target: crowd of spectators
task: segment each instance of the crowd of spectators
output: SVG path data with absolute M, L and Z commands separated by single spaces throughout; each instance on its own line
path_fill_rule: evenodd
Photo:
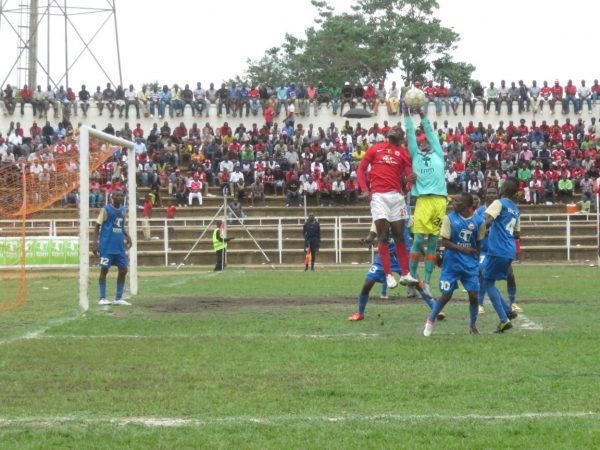
M 345 120 L 323 128 L 296 124 L 296 114 L 316 113 L 322 104 L 341 114 L 344 105 L 355 106 L 357 101 L 374 112 L 383 104 L 392 113 L 397 112 L 399 92 L 394 83 L 388 92 L 381 82 L 376 89 L 370 82 L 364 90 L 383 91 L 373 97 L 357 93 L 358 85 L 332 89 L 320 83 L 315 86 L 248 87 L 232 84 L 215 91 L 213 84 L 205 92 L 198 82 L 196 90 L 163 87 L 155 103 L 150 94 L 158 90 L 157 86 L 137 92 L 131 85 L 126 92 L 119 87 L 113 92 L 110 86 L 89 97 L 74 94 L 70 88 L 62 100 L 19 94 L 21 107 L 29 101 L 39 117 L 46 117 L 50 109 L 64 118 L 54 126 L 47 119 L 42 127 L 35 122 L 26 131 L 19 122 L 12 122 L 5 136 L 0 136 L 0 160 L 3 165 L 18 163 L 36 177 L 57 170 L 52 161 L 55 155 L 79 151 L 75 142 L 78 131 L 69 119 L 77 112 L 77 102 L 85 116 L 89 102 L 97 100 L 99 110 L 128 116 L 131 105 L 137 114 L 181 116 L 188 103 L 195 115 L 207 114 L 209 103 L 217 103 L 217 114 L 258 116 L 251 124 L 230 125 L 228 121 L 193 123 L 189 128 L 183 121 L 155 123 L 150 130 L 144 130 L 139 123 L 131 128 L 127 122 L 118 130 L 108 122 L 102 131 L 133 141 L 137 159 L 137 179 L 139 186 L 151 188 L 153 200 L 161 204 L 161 188 L 173 200 L 182 205 L 203 204 L 203 196 L 210 195 L 207 186 L 218 186 L 220 195 L 233 195 L 238 200 L 253 204 L 257 200 L 263 202 L 265 194 L 283 196 L 286 207 L 302 204 L 305 198 L 317 204 L 343 204 L 356 202 L 359 191 L 355 169 L 370 145 L 384 140 L 391 126 L 388 121 L 368 127 Z M 503 178 L 514 175 L 521 181 L 520 201 L 527 203 L 555 202 L 575 194 L 592 195 L 594 180 L 600 176 L 596 117 L 579 117 L 574 124 L 568 118 L 537 122 L 520 119 L 486 124 L 469 122 L 450 127 L 447 120 L 433 124 L 446 154 L 446 177 L 450 193 L 466 191 L 484 198 L 496 197 Z M 574 91 L 570 81 L 565 88 L 543 86 L 535 96 L 536 82 L 526 90 L 522 82 L 507 89 L 503 81 L 496 97 L 492 83 L 485 98 L 479 85 L 464 87 L 460 92 L 452 85 L 426 83 L 425 92 L 438 111 L 444 106 L 456 112 L 459 104 L 472 109 L 475 102 L 484 100 L 486 112 L 493 104 L 497 110 L 506 98 L 516 100 L 520 112 L 548 104 L 553 112 L 558 100 L 566 113 L 571 102 L 578 113 L 586 102 L 589 109 L 600 93 L 596 80 L 588 93 L 582 87 Z M 93 174 L 90 204 L 97 207 L 106 201 L 115 184 L 126 182 L 125 153 L 119 152 Z M 17 97 L 10 97 L 5 88 L 2 103 L 5 113 L 12 115 Z M 68 111 L 59 111 L 55 105 L 60 101 L 63 107 L 69 100 Z M 417 140 L 425 140 L 424 132 L 417 130 Z M 512 101 L 507 101 L 511 112 Z
M 251 85 L 243 82 L 222 83 L 218 89 L 213 82 L 205 89 L 199 81 L 194 88 L 187 84 L 182 88 L 178 85 L 145 85 L 138 91 L 133 85 L 113 87 L 109 82 L 104 89 L 99 85 L 92 93 L 83 84 L 77 94 L 71 87 L 48 87 L 44 89 L 39 84 L 35 90 L 25 84 L 20 90 L 7 85 L 2 90 L 0 98 L 0 108 L 5 115 L 13 115 L 18 105 L 23 116 L 25 103 L 32 106 L 34 116 L 47 119 L 51 111 L 56 119 L 61 115 L 66 120 L 78 115 L 78 108 L 86 117 L 90 105 L 94 104 L 102 116 L 106 112 L 112 119 L 116 113 L 121 117 L 128 118 L 132 106 L 138 119 L 142 116 L 163 119 L 167 114 L 171 118 L 182 116 L 188 104 L 194 117 L 208 116 L 210 105 L 215 105 L 219 118 L 225 113 L 234 117 L 266 115 L 267 122 L 282 111 L 293 120 L 295 115 L 309 116 L 312 110 L 316 116 L 323 105 L 332 109 L 333 114 L 343 114 L 344 107 L 361 107 L 377 115 L 380 107 L 385 104 L 388 114 L 398 114 L 399 99 L 408 88 L 408 83 L 399 88 L 394 81 L 388 89 L 383 81 L 362 84 L 346 82 L 339 86 L 327 86 L 322 82 L 306 84 L 302 83 Z M 503 79 L 498 87 L 492 81 L 486 89 L 478 82 L 452 83 L 428 81 L 424 84 L 418 81 L 413 84 L 425 92 L 427 99 L 426 109 L 432 102 L 438 115 L 444 110 L 457 116 L 460 106 L 464 115 L 468 111 L 473 115 L 477 102 L 482 103 L 486 115 L 493 108 L 499 114 L 502 103 L 506 104 L 508 114 L 512 114 L 515 103 L 519 113 L 532 110 L 535 114 L 546 105 L 554 115 L 558 103 L 563 114 L 568 114 L 571 103 L 575 113 L 581 113 L 585 105 L 591 114 L 594 102 L 600 98 L 600 86 L 596 78 L 590 87 L 583 79 L 577 87 L 571 79 L 563 86 L 558 79 L 553 84 L 543 81 L 540 87 L 535 79 L 529 86 L 521 80 L 509 84 Z

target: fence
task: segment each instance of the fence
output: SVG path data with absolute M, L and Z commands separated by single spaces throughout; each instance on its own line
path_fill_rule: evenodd
M 237 235 L 246 234 L 245 228 L 253 235 L 262 234 L 255 240 L 256 246 L 267 243 L 271 246 L 270 253 L 275 248 L 276 260 L 270 263 L 282 264 L 284 253 L 291 250 L 298 250 L 297 242 L 292 248 L 289 239 L 302 239 L 301 228 L 305 219 L 301 217 L 251 217 L 241 219 L 242 224 L 236 219 L 228 219 L 228 226 L 235 230 Z M 573 249 L 581 249 L 573 230 L 584 225 L 589 236 L 595 228 L 596 246 L 598 242 L 598 218 L 596 214 L 528 214 L 521 217 L 522 224 L 526 230 L 522 233 L 526 239 L 528 234 L 534 234 L 538 232 L 537 226 L 550 226 L 559 231 L 553 246 L 566 252 L 566 260 L 571 262 Z M 324 216 L 318 218 L 326 238 L 326 244 L 320 248 L 334 253 L 333 261 L 338 264 L 349 263 L 347 255 L 357 247 L 357 237 L 366 235 L 371 222 L 370 216 Z M 188 217 L 172 219 L 150 219 L 150 227 L 152 232 L 163 241 L 164 265 L 168 266 L 175 262 L 171 244 L 181 240 L 170 236 L 172 231 L 179 233 L 185 230 L 189 233 L 196 233 L 189 241 L 195 240 L 203 230 L 207 229 L 203 242 L 209 242 L 212 218 L 192 218 Z M 79 224 L 78 219 L 32 219 L 27 221 L 28 235 L 47 236 L 78 236 Z M 3 220 L 0 224 L 0 236 L 12 236 L 12 230 L 17 233 L 20 226 L 19 222 Z M 144 253 L 145 241 L 140 241 L 140 252 Z M 138 221 L 138 230 L 143 228 L 141 217 Z M 94 227 L 94 220 L 89 221 L 90 230 Z

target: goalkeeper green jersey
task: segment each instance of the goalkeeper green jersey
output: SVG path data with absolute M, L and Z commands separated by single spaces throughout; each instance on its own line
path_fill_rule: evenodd
M 410 117 L 405 117 L 405 123 L 407 134 L 408 148 L 412 162 L 412 170 L 417 176 L 417 182 L 412 186 L 411 195 L 417 197 L 425 195 L 434 195 L 447 196 L 447 189 L 445 175 L 444 153 L 428 119 L 424 118 L 421 122 L 427 138 L 430 147 L 428 151 L 424 152 L 419 149 L 417 142 L 414 124 Z

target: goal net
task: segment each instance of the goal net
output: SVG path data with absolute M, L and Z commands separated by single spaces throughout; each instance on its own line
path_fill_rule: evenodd
M 132 143 L 87 127 L 81 127 L 78 137 L 68 138 L 55 144 L 32 147 L 30 154 L 20 149 L 15 149 L 15 162 L 0 166 L 0 278 L 2 285 L 0 292 L 0 312 L 25 304 L 28 300 L 28 294 L 35 269 L 79 268 L 79 304 L 84 309 L 88 308 L 90 205 L 90 185 L 97 181 L 90 179 L 90 174 L 106 173 L 102 168 L 116 159 L 115 155 L 127 153 L 130 160 L 124 179 L 133 181 L 130 191 L 130 219 L 133 223 L 132 239 L 135 245 L 135 156 L 133 151 L 123 151 L 132 147 Z M 61 230 L 56 225 L 71 215 L 74 209 L 77 217 L 71 221 L 76 228 Z M 137 277 L 130 289 L 134 294 L 137 289 Z

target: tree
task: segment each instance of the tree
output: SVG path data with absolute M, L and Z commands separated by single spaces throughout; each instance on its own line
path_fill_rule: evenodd
M 472 73 L 475 71 L 475 66 L 462 62 L 453 62 L 449 56 L 446 55 L 441 58 L 434 61 L 433 64 L 433 75 L 436 80 L 447 80 L 453 83 L 462 85 L 465 81 L 470 81 Z
M 458 34 L 451 29 L 442 26 L 439 20 L 433 17 L 433 13 L 439 6 L 436 0 L 357 0 L 350 13 L 335 14 L 333 8 L 325 1 L 311 0 L 317 11 L 316 26 L 307 28 L 304 39 L 287 34 L 281 46 L 268 49 L 259 61 L 248 61 L 246 75 L 253 83 L 303 81 L 314 83 L 321 81 L 328 85 L 339 85 L 346 81 L 357 82 L 384 81 L 387 75 L 398 68 L 403 74 L 403 78 L 410 82 L 423 78 L 429 74 L 469 77 L 474 69 L 471 64 L 453 62 L 450 54 L 459 38 Z
M 285 56 L 285 52 L 279 47 L 272 47 L 266 51 L 262 58 L 257 61 L 247 60 L 246 78 L 253 85 L 261 84 L 269 82 L 275 83 L 280 80 L 283 81 L 287 80 L 288 76 L 286 65 L 284 62 Z

